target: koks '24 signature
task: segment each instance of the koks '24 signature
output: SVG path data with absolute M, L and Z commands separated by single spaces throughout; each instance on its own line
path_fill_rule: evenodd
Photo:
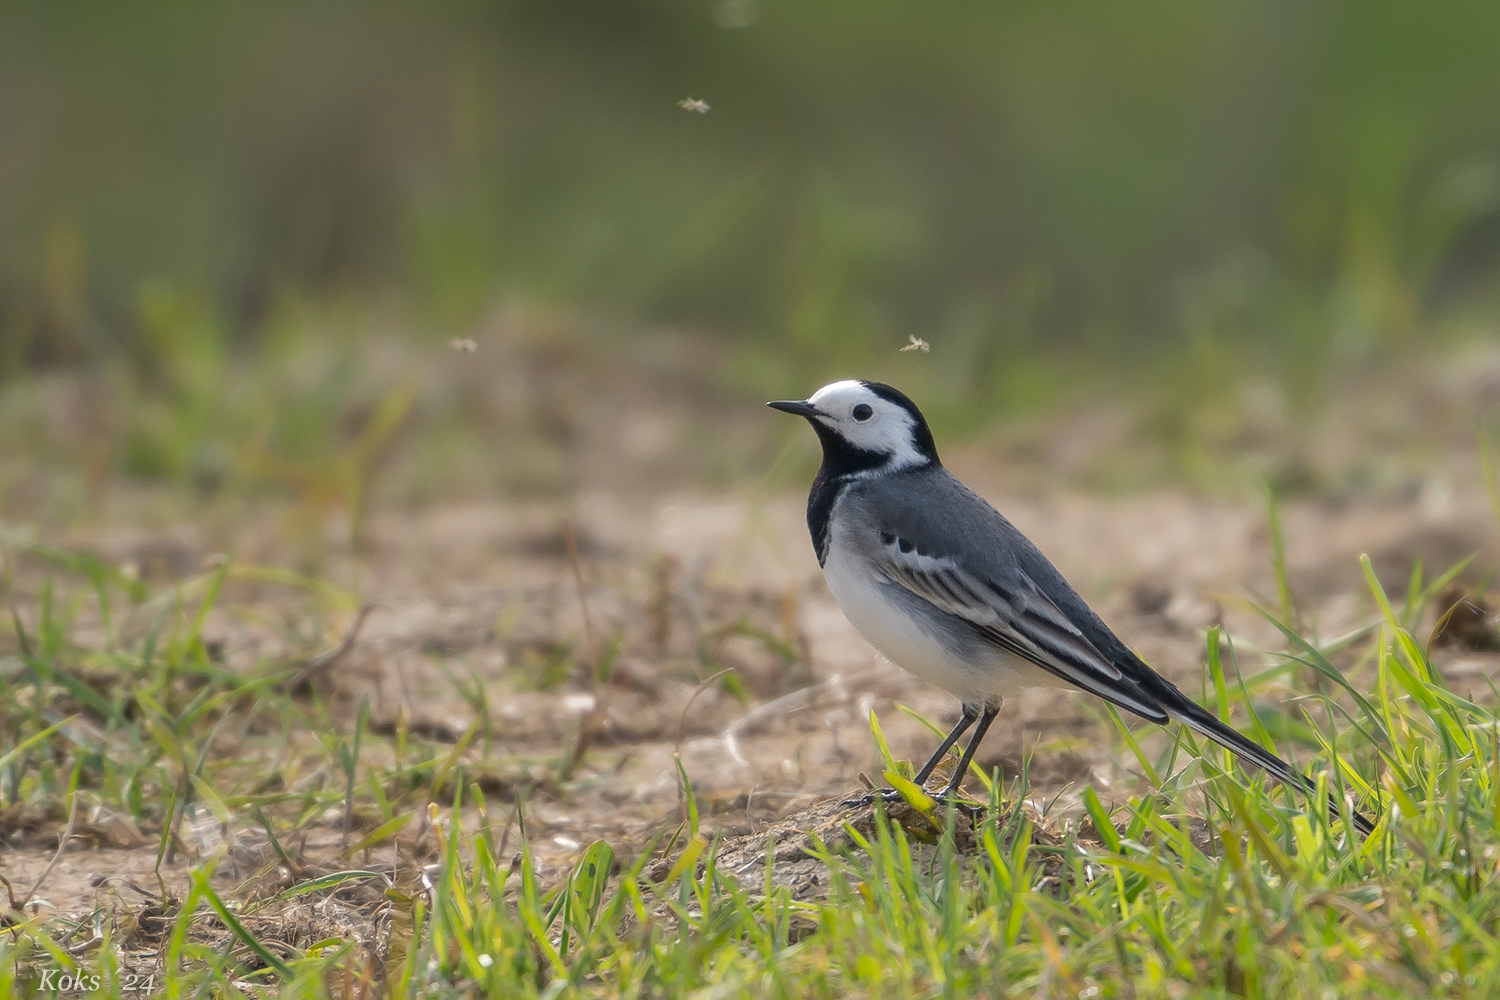
M 102 977 L 98 974 L 80 973 L 67 973 L 59 969 L 51 969 L 43 972 L 40 983 L 41 990 L 64 993 L 98 991 L 102 985 Z M 128 974 L 122 977 L 120 992 L 153 991 L 155 975 L 143 976 Z

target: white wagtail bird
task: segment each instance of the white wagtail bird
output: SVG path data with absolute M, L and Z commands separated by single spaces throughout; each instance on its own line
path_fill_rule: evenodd
M 989 504 L 942 467 L 928 423 L 910 398 L 884 383 L 850 380 L 828 384 L 806 401 L 774 401 L 769 406 L 807 419 L 820 439 L 824 458 L 809 495 L 807 518 L 814 548 L 831 593 L 850 622 L 880 653 L 900 667 L 956 695 L 962 702 L 962 717 L 914 778 L 920 787 L 969 727 L 975 729 L 943 796 L 955 798 L 974 755 L 1005 696 L 1029 686 L 1076 686 L 1156 724 L 1177 721 L 1305 792 L 1316 786 L 1276 755 L 1232 729 L 1155 672 L 1121 642 L 1038 549 Z M 1351 812 L 1349 819 L 1364 834 L 1373 828 L 1367 818 Z

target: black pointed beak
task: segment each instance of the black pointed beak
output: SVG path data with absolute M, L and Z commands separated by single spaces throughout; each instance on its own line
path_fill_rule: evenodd
M 765 405 L 780 411 L 808 418 L 818 415 L 819 411 L 811 404 L 805 401 L 770 401 Z

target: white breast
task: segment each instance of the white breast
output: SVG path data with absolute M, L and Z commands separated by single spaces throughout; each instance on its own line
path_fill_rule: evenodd
M 916 676 L 959 697 L 965 704 L 982 704 L 997 701 L 1022 687 L 1059 683 L 1051 675 L 996 647 L 986 647 L 981 659 L 974 662 L 959 660 L 953 649 L 899 603 L 890 599 L 879 577 L 837 527 L 832 527 L 828 554 L 824 564 L 825 579 L 842 612 L 859 633 L 884 657 Z M 838 525 L 840 521 L 836 510 L 831 524 Z

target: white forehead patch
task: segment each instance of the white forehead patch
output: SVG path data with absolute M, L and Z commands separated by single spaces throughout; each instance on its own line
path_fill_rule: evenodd
M 852 445 L 862 450 L 887 454 L 892 457 L 882 468 L 891 469 L 926 463 L 929 459 L 919 451 L 914 440 L 915 421 L 906 408 L 879 395 L 857 380 L 844 380 L 823 386 L 807 401 L 819 410 L 816 419 Z
M 818 407 L 825 403 L 831 405 L 841 401 L 846 402 L 850 407 L 859 401 L 872 402 L 879 397 L 857 380 L 844 380 L 825 385 L 814 393 L 807 401 Z

